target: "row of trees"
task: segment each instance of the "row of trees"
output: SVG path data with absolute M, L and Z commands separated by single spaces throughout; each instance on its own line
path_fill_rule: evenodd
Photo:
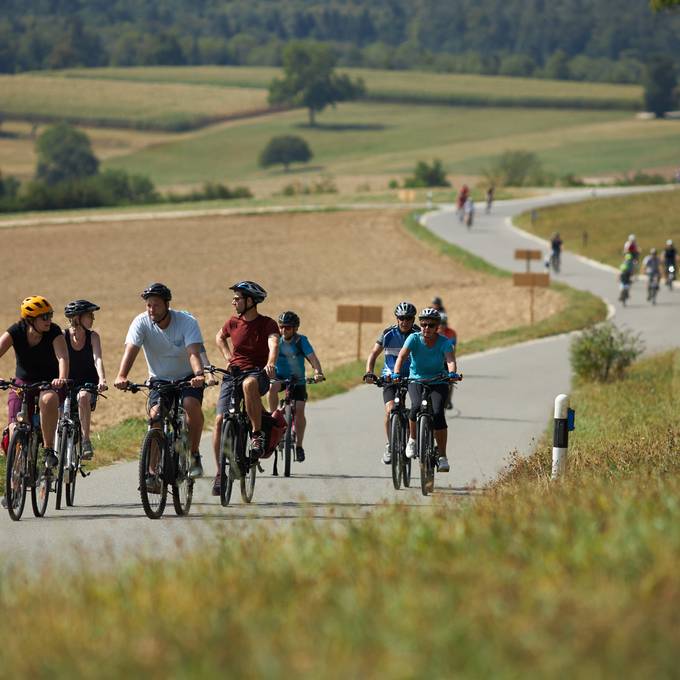
M 161 0 L 149 4 L 131 0 L 91 1 L 5 0 L 0 25 L 0 72 L 76 66 L 178 64 L 231 64 L 282 65 L 284 44 L 295 39 L 311 39 L 332 44 L 343 65 L 395 68 L 429 68 L 439 70 L 629 82 L 639 82 L 640 67 L 653 53 L 680 54 L 680 12 L 654 13 L 647 4 L 638 0 L 600 0 L 595 4 L 574 0 L 550 3 L 539 0 L 452 0 L 444 3 L 437 0 L 352 0 L 333 4 L 319 0 L 291 0 L 283 4 L 275 0 L 190 0 Z M 675 0 L 655 0 L 657 4 L 670 4 Z

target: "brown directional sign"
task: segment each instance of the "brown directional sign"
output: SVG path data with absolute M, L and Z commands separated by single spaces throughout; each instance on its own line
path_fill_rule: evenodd
M 382 323 L 382 307 L 378 306 L 350 305 L 337 305 L 337 322 L 343 322 L 366 323 Z
M 516 249 L 514 255 L 515 259 L 534 260 L 542 260 L 542 253 L 540 250 L 522 249 Z
M 545 273 L 513 273 L 513 286 L 549 287 L 550 279 L 549 274 Z

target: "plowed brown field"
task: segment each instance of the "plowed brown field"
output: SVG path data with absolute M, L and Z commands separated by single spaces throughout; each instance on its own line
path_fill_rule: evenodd
M 362 303 L 383 306 L 384 323 L 364 325 L 362 355 L 367 355 L 379 330 L 391 323 L 393 306 L 402 299 L 410 300 L 419 308 L 428 305 L 433 295 L 441 295 L 461 341 L 517 325 L 527 314 L 527 290 L 513 288 L 511 282 L 466 269 L 433 251 L 403 230 L 401 213 L 380 211 L 205 218 L 16 228 L 0 230 L 0 251 L 4 256 L 0 275 L 0 328 L 4 329 L 17 319 L 21 299 L 34 293 L 46 296 L 56 308 L 55 323 L 63 324 L 62 307 L 68 300 L 85 297 L 102 306 L 94 325 L 102 336 L 105 364 L 110 385 L 116 374 L 128 325 L 134 316 L 144 309 L 139 293 L 150 281 L 161 280 L 172 288 L 174 308 L 189 310 L 199 319 L 211 360 L 220 362 L 213 338 L 226 317 L 231 314 L 229 284 L 245 277 L 260 282 L 270 293 L 260 312 L 275 317 L 283 310 L 294 309 L 302 318 L 301 332 L 308 335 L 323 365 L 328 368 L 356 358 L 356 326 L 336 323 L 336 304 Z M 95 426 L 104 426 L 143 412 L 143 398 L 111 390 L 96 412 Z M 561 297 L 548 289 L 539 289 L 536 294 L 536 320 L 550 316 L 561 308 Z M 0 378 L 13 375 L 13 352 L 0 359 Z M 145 363 L 140 356 L 131 378 L 144 379 Z M 206 394 L 206 403 L 214 405 L 217 389 Z

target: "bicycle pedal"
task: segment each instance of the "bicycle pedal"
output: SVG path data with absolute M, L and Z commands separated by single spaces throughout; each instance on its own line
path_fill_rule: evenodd
M 91 472 L 85 472 L 85 470 L 81 467 L 79 467 L 78 470 L 83 478 L 85 478 L 91 475 Z

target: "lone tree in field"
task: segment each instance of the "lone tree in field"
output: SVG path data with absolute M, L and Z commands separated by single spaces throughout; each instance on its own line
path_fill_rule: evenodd
M 271 105 L 284 104 L 307 107 L 309 114 L 309 125 L 315 126 L 315 114 L 322 111 L 329 105 L 334 105 L 338 102 L 356 99 L 365 93 L 365 87 L 362 79 L 352 80 L 348 76 L 335 73 L 336 58 L 329 46 L 308 42 L 292 42 L 285 49 L 283 55 L 284 79 L 275 78 L 269 86 L 269 101 Z
M 36 178 L 45 181 L 49 186 L 65 180 L 75 179 L 94 175 L 98 172 L 99 162 L 92 150 L 88 135 L 63 122 L 47 128 L 39 137 L 36 143 L 36 148 L 38 159 Z
M 290 164 L 296 162 L 305 163 L 309 161 L 313 155 L 306 141 L 301 137 L 289 135 L 285 135 L 272 138 L 260 154 L 259 161 L 260 166 L 265 168 L 273 165 L 282 164 L 287 172 Z
M 658 118 L 662 118 L 667 111 L 673 110 L 677 100 L 677 95 L 676 91 L 677 81 L 674 62 L 670 58 L 658 57 L 648 63 L 643 80 L 645 105 L 647 110 L 652 111 Z

